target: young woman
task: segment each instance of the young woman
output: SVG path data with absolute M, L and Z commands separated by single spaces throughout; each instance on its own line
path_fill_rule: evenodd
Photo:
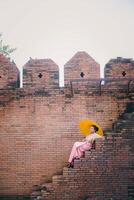
M 85 151 L 91 149 L 92 145 L 92 144 L 95 140 L 97 138 L 103 138 L 103 136 L 98 135 L 100 134 L 95 133 L 99 130 L 97 126 L 93 125 L 90 128 L 91 134 L 90 134 L 84 138 L 81 142 L 75 142 L 72 148 L 69 158 L 67 167 L 69 168 L 72 167 L 73 169 L 74 161 L 75 158 L 78 159 L 83 156 Z

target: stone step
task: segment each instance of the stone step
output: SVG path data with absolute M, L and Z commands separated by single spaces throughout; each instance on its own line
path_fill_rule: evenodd
M 134 184 L 130 186 L 128 186 L 128 198 L 131 199 L 129 200 L 134 199 Z
M 94 149 L 92 149 L 85 151 L 85 156 L 78 159 L 75 159 L 74 162 L 74 168 L 70 168 L 64 167 L 63 170 L 63 176 L 61 176 L 62 179 L 64 175 L 65 176 L 69 176 L 67 175 L 73 172 L 75 172 L 75 167 L 76 169 L 79 168 L 81 166 L 81 162 L 86 162 L 88 160 L 96 160 L 96 157 L 98 157 L 98 155 L 103 153 L 102 148 L 103 150 L 104 144 L 105 146 L 107 142 L 108 145 L 109 143 L 112 144 L 113 142 L 113 137 L 112 135 L 108 135 L 106 140 L 105 138 L 103 141 L 99 139 L 100 140 L 96 140 L 96 148 Z M 123 138 L 119 136 L 119 133 L 118 136 L 121 140 Z M 116 134 L 118 133 L 114 133 L 114 135 Z M 116 138 L 115 136 L 114 138 Z M 104 143 L 105 141 L 105 145 Z M 56 178 L 57 180 L 57 177 Z
M 34 185 L 33 184 L 32 191 L 41 191 L 41 185 Z
M 134 112 L 130 113 L 123 113 L 120 118 L 120 119 L 124 119 L 128 120 L 132 121 L 130 120 L 134 121 Z
M 96 141 L 96 149 L 91 149 L 85 152 L 85 157 L 83 158 L 77 159 L 79 160 L 74 160 L 74 168 L 70 168 L 64 167 L 63 170 L 63 175 L 54 175 L 52 178 L 52 182 L 50 183 L 45 183 L 40 186 L 42 187 L 36 186 L 35 187 L 36 193 L 33 193 L 34 200 L 40 200 L 51 199 L 52 196 L 52 199 L 54 194 L 55 196 L 55 186 L 62 184 L 64 181 L 68 181 L 68 177 L 73 176 L 75 176 L 76 171 L 80 168 L 81 171 L 82 166 L 86 164 L 89 168 L 90 162 L 88 162 L 86 163 L 87 160 L 92 160 L 92 161 L 97 159 L 98 155 L 99 154 L 104 153 L 100 151 L 100 152 L 98 151 L 100 147 L 107 146 L 107 144 L 112 143 L 114 138 L 113 139 L 113 135 L 107 135 L 106 140 L 104 142 Z M 128 192 L 131 196 L 132 193 L 129 188 Z M 122 139 L 122 137 L 117 137 L 118 139 Z M 112 133 L 115 134 L 117 133 Z M 39 193 L 41 192 L 41 194 Z M 40 190 L 41 188 L 41 191 Z
M 96 151 L 95 149 L 91 149 L 93 150 L 89 150 L 85 151 L 85 158 L 88 159 L 89 159 L 95 155 Z
M 128 130 L 127 127 L 121 128 L 122 127 L 117 127 L 115 128 L 117 133 L 120 133 L 123 138 L 123 133 L 127 131 L 128 133 L 128 134 L 132 132 L 134 128 L 132 127 L 131 126 Z
M 50 199 L 50 197 L 52 194 L 52 192 L 47 191 L 49 192 L 45 191 L 46 192 L 42 193 L 41 200 L 45 200 L 48 199 L 46 200 Z M 38 200 L 37 198 L 36 200 Z M 39 198 L 39 200 L 40 200 L 40 199 Z
M 52 189 L 53 187 L 52 182 L 48 182 L 50 183 L 43 183 L 41 186 L 42 190 L 41 188 L 41 192 L 43 190 L 47 190 L 47 191 Z
M 130 130 L 134 128 L 134 121 L 130 120 L 122 120 L 124 119 L 120 120 L 122 119 L 119 120 L 113 124 L 113 131 L 118 132 L 122 132 L 120 131 L 124 128 L 128 128 L 126 129 Z
M 54 175 L 52 178 L 52 183 L 55 184 L 62 184 L 63 183 L 65 178 L 64 177 L 63 175 Z
M 72 168 L 64 167 L 63 170 L 63 176 L 65 177 L 69 176 L 67 175 L 71 173 L 74 172 L 74 168 Z
M 115 125 L 117 123 L 119 123 L 123 125 L 124 123 L 124 125 L 128 124 L 133 126 L 134 124 L 134 120 L 124 119 L 119 119 L 116 123 L 115 121 Z
M 33 200 L 37 199 L 42 196 L 41 191 L 34 191 L 32 192 L 30 198 L 31 196 L 31 200 Z
M 41 195 L 43 198 L 43 200 L 46 196 L 47 197 L 52 194 L 54 190 L 53 185 L 53 183 L 51 182 L 47 183 L 45 183 L 40 186 L 42 186 Z
M 89 151 L 85 151 L 85 157 L 88 158 L 86 157 L 90 158 L 88 157 L 92 156 L 93 152 L 95 152 L 95 150 L 90 151 L 92 150 L 87 150 Z
M 125 138 L 128 139 L 126 138 L 130 139 L 134 139 L 134 128 L 128 130 L 128 128 L 123 128 L 121 131 L 121 133 L 124 139 Z
M 128 103 L 127 104 L 126 109 L 124 113 L 130 113 L 134 112 L 134 102 L 130 102 Z
M 112 130 L 110 131 L 105 131 L 105 142 L 108 138 L 109 140 L 109 137 L 117 137 L 121 136 L 121 132 L 117 132 Z

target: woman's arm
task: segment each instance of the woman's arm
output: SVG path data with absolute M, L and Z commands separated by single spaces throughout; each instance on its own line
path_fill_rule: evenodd
M 96 140 L 92 138 L 93 139 L 88 140 L 87 143 L 89 143 L 94 144 L 92 143 Z

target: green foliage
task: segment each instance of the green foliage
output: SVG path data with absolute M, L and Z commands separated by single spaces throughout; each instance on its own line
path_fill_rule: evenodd
M 0 53 L 1 53 L 7 57 L 9 57 L 11 53 L 15 51 L 17 49 L 15 48 L 10 48 L 10 46 L 8 45 L 3 44 L 2 34 L 0 32 Z

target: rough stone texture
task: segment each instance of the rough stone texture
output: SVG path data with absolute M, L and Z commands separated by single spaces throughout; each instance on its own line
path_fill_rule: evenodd
M 99 79 L 100 77 L 100 65 L 87 53 L 83 51 L 79 51 L 81 52 L 77 52 L 64 66 L 64 83 L 65 85 L 69 83 L 71 81 L 69 80 L 80 79 Z
M 23 87 L 34 87 L 55 88 L 59 87 L 59 71 L 58 66 L 53 60 L 49 59 L 31 59 L 24 65 L 23 70 Z
M 0 89 L 5 89 L 9 88 L 11 89 L 16 88 L 20 86 L 20 74 L 19 70 L 16 65 L 13 61 L 11 62 L 9 58 L 7 58 L 2 54 L 0 54 Z

